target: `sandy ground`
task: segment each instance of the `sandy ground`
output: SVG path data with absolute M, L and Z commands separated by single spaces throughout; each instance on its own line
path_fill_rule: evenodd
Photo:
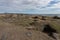
M 48 36 L 48 35 L 43 33 L 39 31 L 32 30 L 28 30 L 24 27 L 20 26 L 18 26 L 8 23 L 0 21 L 0 40 L 54 40 L 54 39 Z

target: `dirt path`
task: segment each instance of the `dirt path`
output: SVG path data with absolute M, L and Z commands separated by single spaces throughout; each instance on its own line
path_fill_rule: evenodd
M 8 23 L 0 21 L 0 40 L 55 40 L 51 38 L 48 36 L 48 35 L 41 32 L 40 31 L 30 30 L 25 29 L 25 27 L 13 25 L 13 24 Z

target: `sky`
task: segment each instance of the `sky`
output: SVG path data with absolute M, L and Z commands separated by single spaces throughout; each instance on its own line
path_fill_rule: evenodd
M 3 13 L 7 12 L 8 13 L 25 13 L 38 14 L 60 14 L 60 0 L 0 0 L 0 12 Z

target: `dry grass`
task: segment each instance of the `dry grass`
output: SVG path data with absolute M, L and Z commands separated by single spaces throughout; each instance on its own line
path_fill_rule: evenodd
M 3 14 L 4 16 L 0 16 L 0 40 L 54 40 L 54 39 L 50 37 L 46 34 L 42 32 L 40 31 L 42 30 L 38 30 L 43 28 L 42 27 L 41 25 L 43 25 L 47 23 L 49 23 L 53 25 L 52 27 L 55 28 L 59 33 L 60 29 L 60 23 L 59 25 L 60 21 L 58 20 L 54 21 L 50 21 L 53 19 L 50 20 L 49 18 L 51 17 L 46 17 L 46 20 L 41 20 L 41 16 L 38 16 L 38 18 L 36 18 L 37 21 L 36 22 L 34 21 L 35 19 L 31 18 L 36 15 L 31 16 L 29 15 L 21 15 L 17 14 L 19 15 L 15 14 L 12 16 L 9 14 L 11 16 L 6 16 L 7 15 Z M 32 27 L 39 28 L 35 30 L 27 30 L 26 27 Z M 30 23 L 33 23 L 34 22 L 36 23 L 34 24 L 30 25 Z M 26 35 L 26 33 L 27 33 L 27 34 Z M 29 37 L 29 35 L 30 35 L 30 36 Z M 32 36 L 31 37 L 31 35 L 32 35 Z

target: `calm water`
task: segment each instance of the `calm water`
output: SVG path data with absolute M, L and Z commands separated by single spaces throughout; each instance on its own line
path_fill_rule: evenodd
M 42 14 L 40 15 L 47 16 L 59 16 L 60 18 L 60 14 Z

